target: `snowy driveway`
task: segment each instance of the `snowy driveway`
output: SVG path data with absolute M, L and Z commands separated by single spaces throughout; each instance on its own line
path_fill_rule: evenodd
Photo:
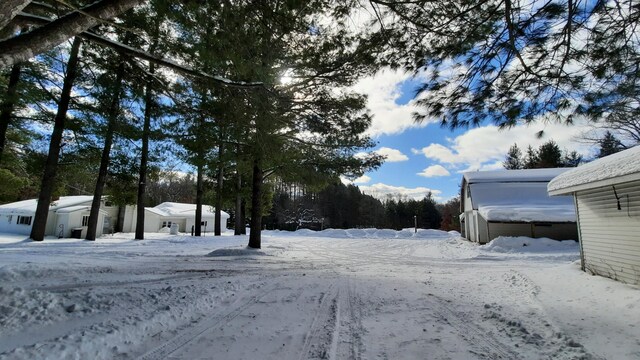
M 109 359 L 456 359 L 640 359 L 640 292 L 637 288 L 581 273 L 575 261 L 578 257 L 576 243 L 529 244 L 522 248 L 525 239 L 509 239 L 483 248 L 464 241 L 454 235 L 437 231 L 410 232 L 349 230 L 329 230 L 321 233 L 301 232 L 294 233 L 266 232 L 261 251 L 245 251 L 246 237 L 199 238 L 151 234 L 152 240 L 132 241 L 129 233 L 101 239 L 95 243 L 72 240 L 49 240 L 40 244 L 6 239 L 0 245 L 0 359 L 44 358 Z

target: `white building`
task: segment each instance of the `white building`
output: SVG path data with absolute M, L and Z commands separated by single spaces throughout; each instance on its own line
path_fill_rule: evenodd
M 550 197 L 547 192 L 547 185 L 551 179 L 562 173 L 566 172 L 569 168 L 506 170 L 468 172 L 463 174 L 461 190 L 461 225 L 462 235 L 470 240 L 484 244 L 499 236 L 524 236 L 537 238 L 544 237 L 560 240 L 570 239 L 578 240 L 575 211 L 571 197 Z
M 172 224 L 177 224 L 179 232 L 191 232 L 192 226 L 195 226 L 195 215 L 196 205 L 192 204 L 169 202 L 164 202 L 154 207 L 150 207 L 145 208 L 145 232 L 151 232 L 168 231 Z M 209 205 L 202 205 L 202 213 L 201 228 L 203 232 L 213 232 L 215 221 L 215 208 Z M 136 206 L 127 206 L 124 213 L 123 226 L 123 232 L 134 232 L 136 227 Z M 225 230 L 229 214 L 221 210 L 221 228 Z
M 578 218 L 582 269 L 591 273 L 601 275 L 632 284 L 640 284 L 640 145 L 594 161 L 562 174 L 552 180 L 548 186 L 549 195 L 573 195 Z
M 72 230 L 76 230 L 74 235 L 84 238 L 88 221 L 93 196 L 65 196 L 51 202 L 45 230 L 45 236 L 66 237 L 71 237 Z M 0 205 L 0 232 L 13 233 L 28 235 L 30 234 L 37 205 L 37 199 L 31 199 L 3 205 Z M 99 214 L 96 236 L 113 232 L 113 226 L 119 210 L 117 206 L 113 206 L 103 197 Z

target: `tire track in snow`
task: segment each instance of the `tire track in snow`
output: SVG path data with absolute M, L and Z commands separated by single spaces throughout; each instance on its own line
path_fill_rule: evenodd
M 502 275 L 507 287 L 513 291 L 513 298 L 520 297 L 518 304 L 526 306 L 515 314 L 506 314 L 503 308 L 499 304 L 496 310 L 492 309 L 485 311 L 485 318 L 494 321 L 506 335 L 523 342 L 522 347 L 535 347 L 546 356 L 555 359 L 603 359 L 603 357 L 589 353 L 585 347 L 573 339 L 567 334 L 553 321 L 553 317 L 546 310 L 538 298 L 541 289 L 533 280 L 520 271 L 511 270 Z M 519 320 L 524 312 L 528 314 L 524 321 Z
M 519 358 L 518 353 L 514 351 L 495 336 L 491 332 L 484 329 L 465 318 L 461 316 L 462 314 L 457 313 L 447 305 L 447 301 L 436 296 L 430 296 L 438 301 L 429 302 L 431 309 L 441 320 L 450 325 L 458 331 L 459 335 L 473 347 L 479 351 L 475 354 L 482 357 L 492 359 L 515 359 Z
M 314 315 L 310 328 L 305 335 L 302 349 L 300 352 L 299 360 L 310 359 L 326 359 L 331 350 L 332 345 L 335 341 L 335 330 L 339 321 L 340 314 L 338 304 L 341 289 L 337 287 L 334 281 L 323 294 L 319 302 L 319 306 Z
M 336 338 L 334 338 L 334 347 L 331 358 L 353 359 L 357 360 L 361 359 L 361 354 L 363 349 L 362 338 L 363 330 L 362 321 L 362 302 L 359 297 L 352 279 L 348 278 L 343 283 L 343 285 L 338 308 L 341 315 L 337 323 Z
M 212 318 L 203 320 L 200 324 L 186 329 L 172 339 L 139 357 L 140 360 L 149 360 L 164 359 L 190 342 L 211 328 L 228 323 L 244 312 L 248 308 L 260 301 L 264 297 L 278 288 L 279 284 L 272 284 L 259 293 L 239 301 L 239 305 L 232 308 L 232 310 L 225 313 L 214 316 Z

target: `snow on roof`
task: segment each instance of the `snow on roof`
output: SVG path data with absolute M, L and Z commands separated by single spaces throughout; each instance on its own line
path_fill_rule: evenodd
M 488 221 L 529 222 L 539 221 L 550 222 L 575 222 L 576 218 L 574 205 L 572 197 L 550 197 L 547 191 L 547 182 L 510 182 L 502 183 L 498 186 L 494 183 L 471 183 L 469 186 L 473 208 L 477 210 Z
M 483 171 L 469 172 L 463 173 L 463 178 L 468 184 L 477 183 L 492 183 L 515 182 L 547 182 L 559 175 L 569 170 L 571 168 L 546 168 L 544 169 L 532 169 L 510 170 Z
M 91 207 L 87 205 L 79 205 L 77 206 L 73 206 L 62 208 L 57 210 L 58 213 L 69 213 L 82 210 L 87 210 Z
M 24 214 L 35 213 L 37 206 L 37 199 L 31 199 L 2 205 L 0 205 L 0 213 L 19 214 Z M 93 196 L 66 196 L 58 198 L 60 199 L 51 202 L 50 206 L 50 210 L 56 210 L 68 207 L 75 206 L 89 202 L 89 203 L 93 200 Z
M 640 180 L 640 145 L 593 161 L 573 169 L 556 177 L 549 183 L 548 188 L 549 193 L 553 195 L 567 194 L 575 191 L 631 181 Z
M 574 203 L 562 205 L 529 205 L 525 206 L 517 205 L 489 206 L 480 207 L 479 212 L 487 221 L 500 222 L 576 222 L 576 215 L 574 205 Z
M 196 204 L 181 203 L 171 202 L 164 202 L 152 208 L 146 208 L 149 210 L 159 214 L 159 215 L 171 217 L 195 217 Z M 208 205 L 202 205 L 202 216 L 207 217 L 213 217 L 215 214 L 215 207 Z M 222 217 L 230 217 L 226 212 L 222 211 Z

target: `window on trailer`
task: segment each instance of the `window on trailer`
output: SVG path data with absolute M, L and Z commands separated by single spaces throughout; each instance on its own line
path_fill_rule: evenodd
M 17 224 L 24 225 L 31 225 L 32 217 L 30 216 L 18 216 L 17 223 Z
M 82 224 L 83 228 L 84 226 L 88 226 L 89 217 L 88 215 L 84 215 L 82 218 Z

